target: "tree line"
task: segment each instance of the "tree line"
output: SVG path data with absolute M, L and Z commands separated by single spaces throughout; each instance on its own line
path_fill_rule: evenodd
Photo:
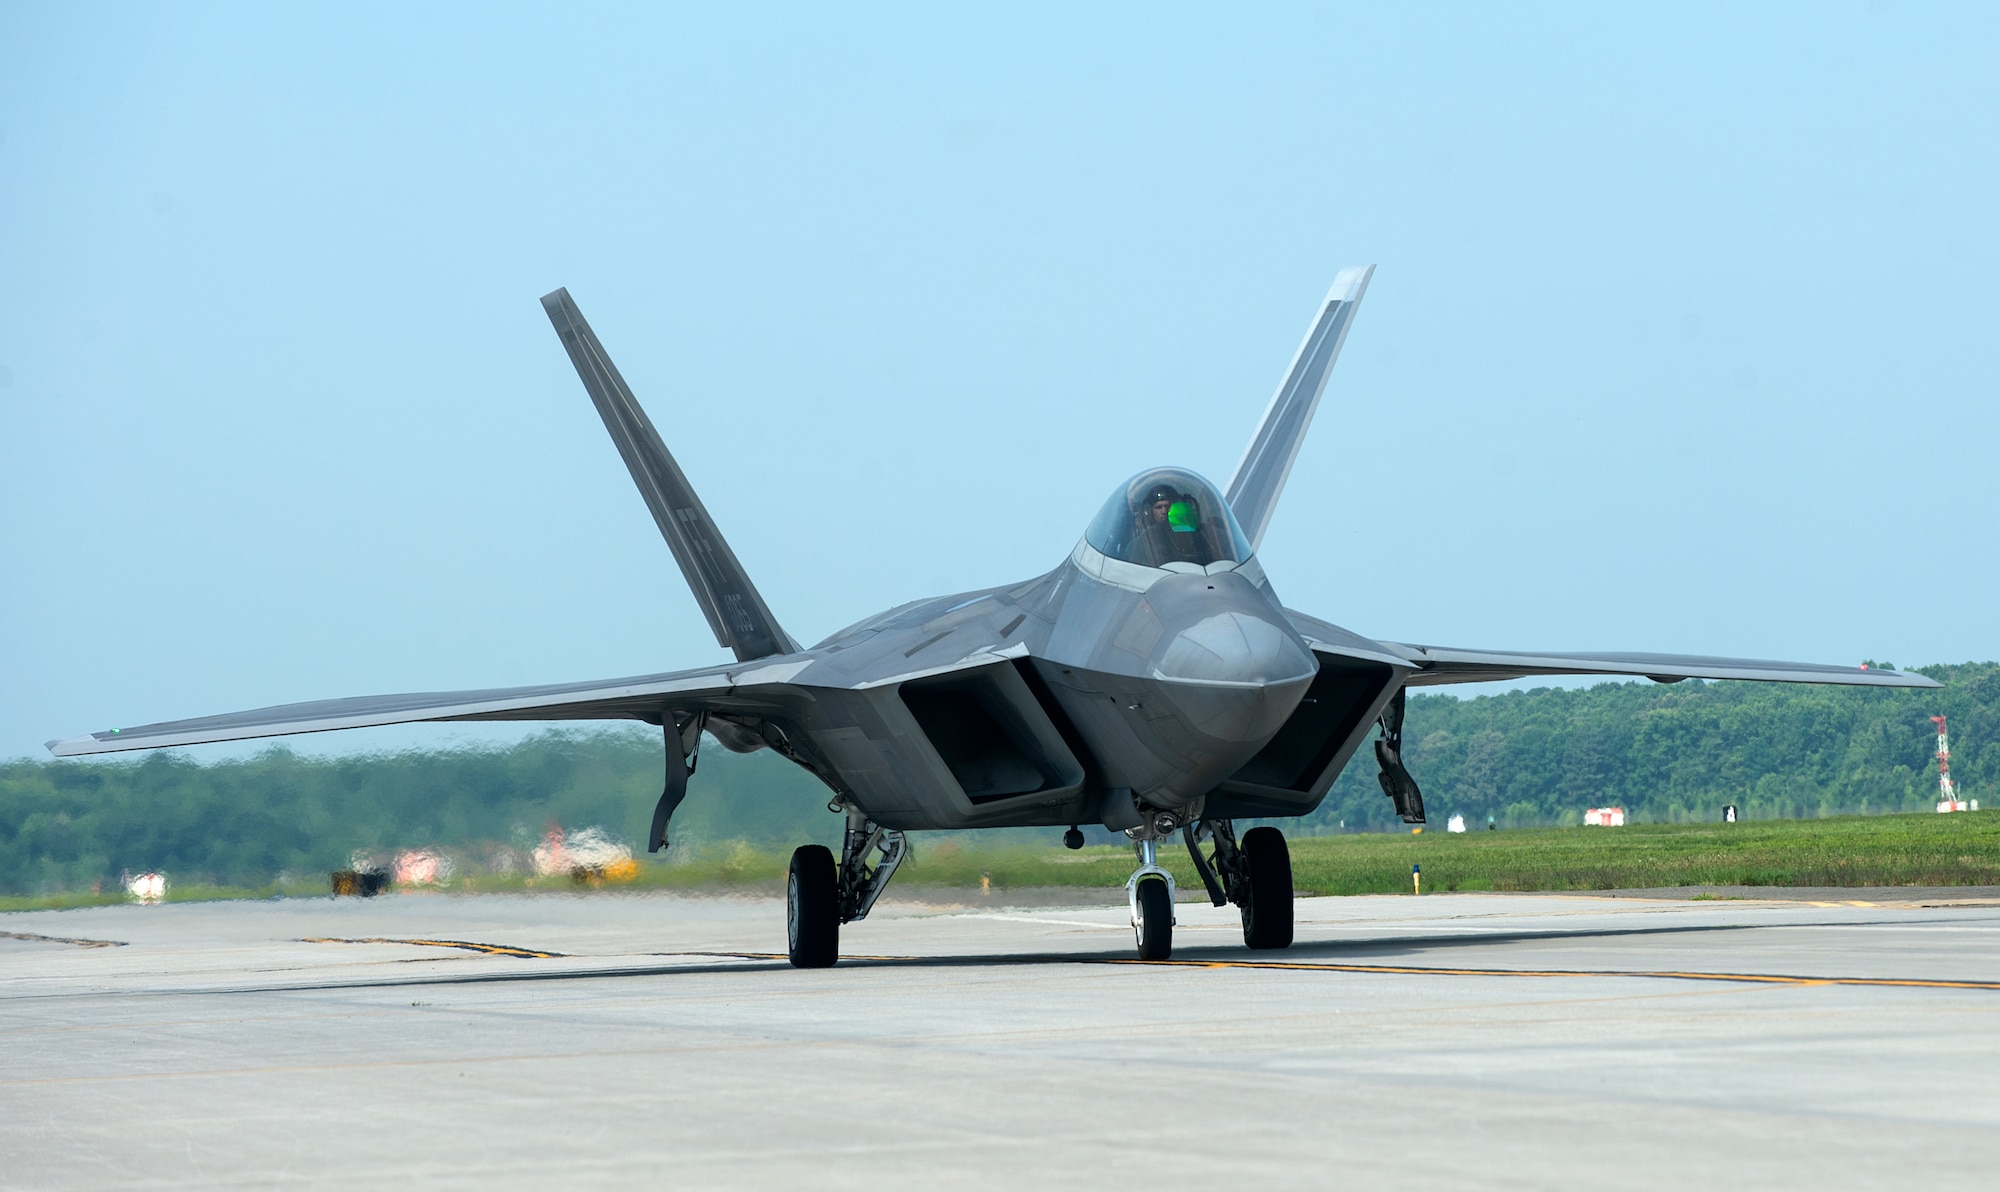
M 1462 700 L 1443 693 L 1411 696 L 1404 734 L 1404 761 L 1424 790 L 1431 820 L 1464 813 L 1470 826 L 1518 827 L 1578 824 L 1587 807 L 1623 806 L 1632 822 L 1718 821 L 1731 803 L 1746 820 L 1928 811 L 1937 803 L 1934 714 L 1949 717 L 1954 781 L 1974 798 L 1993 789 L 2000 776 L 2000 663 L 1923 667 L 1920 672 L 1946 685 L 1941 691 L 1744 682 L 1610 683 L 1579 689 L 1538 689 Z M 1339 778 L 1324 805 L 1306 821 L 1316 831 L 1383 830 L 1395 824 L 1365 749 Z
M 1580 689 L 1540 689 L 1462 699 L 1447 692 L 1412 695 L 1405 727 L 1405 760 L 1423 788 L 1434 827 L 1456 812 L 1477 828 L 1572 824 L 1588 806 L 1621 805 L 1636 823 L 1720 819 L 1725 803 L 1750 820 L 1921 811 L 1936 803 L 1933 714 L 1950 716 L 1953 776 L 1971 797 L 2000 799 L 2000 663 L 1925 668 L 1945 689 L 1921 691 L 1752 683 L 1607 683 Z M 299 756 L 281 745 L 246 759 L 197 763 L 169 749 L 132 760 L 78 762 L 29 759 L 0 763 L 0 894 L 74 891 L 114 882 L 124 873 L 161 868 L 177 880 L 250 886 L 342 868 L 354 853 L 426 846 L 495 854 L 532 847 L 548 826 L 601 826 L 633 843 L 642 839 L 662 780 L 661 742 L 656 729 L 543 732 L 511 746 L 327 757 Z M 710 743 L 673 825 L 676 850 L 697 851 L 744 841 L 767 848 L 836 840 L 838 821 L 824 809 L 829 794 L 816 780 L 770 753 L 731 756 Z M 1283 826 L 1306 834 L 1399 829 L 1364 745 L 1317 813 Z

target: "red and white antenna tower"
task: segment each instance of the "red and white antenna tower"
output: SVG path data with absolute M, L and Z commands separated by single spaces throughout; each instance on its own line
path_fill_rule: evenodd
M 1939 715 L 1929 718 L 1937 727 L 1937 759 L 1940 781 L 1940 800 L 1937 810 L 1941 812 L 1966 811 L 1966 805 L 1957 799 L 1955 788 L 1949 773 L 1949 755 L 1946 716 Z

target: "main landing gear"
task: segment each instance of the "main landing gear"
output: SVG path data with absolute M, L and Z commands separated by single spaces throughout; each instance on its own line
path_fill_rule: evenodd
M 1247 830 L 1239 843 L 1229 820 L 1204 820 L 1183 827 L 1183 837 L 1214 906 L 1233 903 L 1239 907 L 1246 947 L 1259 950 L 1284 949 L 1293 942 L 1293 888 L 1288 846 L 1280 829 L 1264 825 Z M 1204 838 L 1213 843 L 1211 855 L 1204 858 L 1201 848 Z
M 1281 831 L 1265 825 L 1247 830 L 1239 844 L 1230 820 L 1217 819 L 1189 822 L 1180 829 L 1195 867 L 1215 907 L 1233 903 L 1240 908 L 1245 945 L 1258 950 L 1283 949 L 1293 942 L 1293 889 L 1288 847 Z M 1166 960 L 1171 956 L 1173 928 L 1176 924 L 1173 878 L 1157 861 L 1157 837 L 1149 835 L 1134 841 L 1141 866 L 1126 883 L 1139 960 Z M 1201 846 L 1206 840 L 1214 845 L 1206 857 Z
M 1382 733 L 1374 746 L 1379 768 L 1378 780 L 1386 796 L 1391 799 L 1396 812 L 1404 823 L 1425 824 L 1425 812 L 1421 791 L 1401 760 L 1402 728 L 1406 707 L 1406 689 L 1399 689 L 1377 718 Z
M 844 811 L 847 819 L 841 858 L 837 864 L 830 849 L 820 845 L 800 846 L 792 856 L 787 888 L 788 957 L 794 968 L 830 968 L 838 958 L 840 925 L 865 918 L 908 851 L 903 833 L 881 827 L 850 801 L 838 800 L 833 808 Z M 870 854 L 880 854 L 871 865 Z

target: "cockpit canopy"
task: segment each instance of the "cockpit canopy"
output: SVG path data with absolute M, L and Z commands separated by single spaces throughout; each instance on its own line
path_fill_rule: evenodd
M 1176 562 L 1205 566 L 1219 562 L 1243 562 L 1253 551 L 1220 492 L 1207 481 L 1189 470 L 1162 468 L 1139 473 L 1112 494 L 1085 533 L 1086 543 L 1106 556 L 1142 566 L 1159 567 Z

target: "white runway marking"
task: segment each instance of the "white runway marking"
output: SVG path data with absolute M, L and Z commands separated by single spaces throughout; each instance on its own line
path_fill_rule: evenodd
M 1109 930 L 1130 933 L 1133 929 L 1129 923 L 1113 924 L 1094 922 L 989 912 L 977 912 L 954 917 L 1029 923 L 1039 925 L 1057 925 Z

